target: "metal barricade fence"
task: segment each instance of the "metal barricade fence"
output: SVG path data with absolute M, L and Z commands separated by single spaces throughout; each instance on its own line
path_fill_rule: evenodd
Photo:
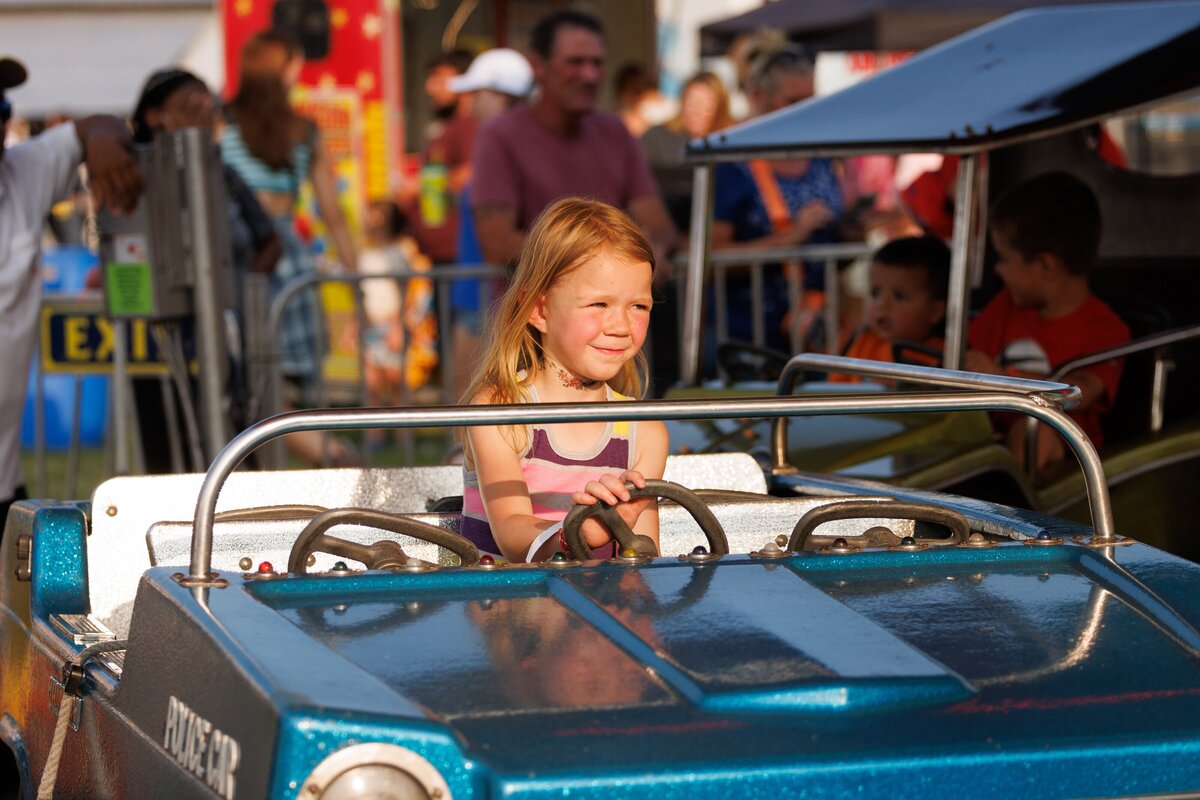
M 279 329 L 286 307 L 307 288 L 336 283 L 352 287 L 358 338 L 356 345 L 357 379 L 353 400 L 362 405 L 367 400 L 364 337 L 367 329 L 362 283 L 371 280 L 395 281 L 402 301 L 398 311 L 403 318 L 407 284 L 414 280 L 428 280 L 434 284 L 441 384 L 438 402 L 451 405 L 459 399 L 452 395 L 456 370 L 453 335 L 455 321 L 451 304 L 451 287 L 455 281 L 478 281 L 479 309 L 493 305 L 496 280 L 507 277 L 505 268 L 491 265 L 446 265 L 419 272 L 300 276 L 284 286 L 272 302 L 265 276 L 252 276 L 244 285 L 245 366 L 250 384 L 246 424 L 283 410 L 283 375 L 280 369 Z M 762 309 L 763 275 L 768 265 L 804 261 L 823 261 L 826 280 L 825 323 L 828 331 L 837 331 L 842 306 L 838 278 L 838 263 L 870 254 L 872 248 L 864 243 L 854 243 L 714 252 L 710 257 L 706 280 L 713 280 L 715 306 L 726 307 L 726 287 L 733 267 L 748 269 L 752 288 L 753 343 L 761 346 L 767 339 Z M 143 471 L 136 424 L 132 424 L 126 349 L 129 333 L 124 322 L 112 322 L 113 339 L 110 423 L 106 444 L 111 471 L 118 474 Z M 43 389 L 43 356 L 38 355 L 35 382 L 35 493 L 45 495 L 47 481 Z M 68 454 L 66 495 L 74 495 L 79 459 L 80 391 L 77 379 L 75 411 Z M 312 399 L 315 406 L 328 406 L 334 395 L 322 369 L 318 371 Z M 728 313 L 713 313 L 710 317 L 719 343 L 728 340 Z M 798 281 L 788 281 L 788 302 L 790 308 L 799 308 L 804 296 Z M 314 339 L 321 344 L 320 356 L 328 345 L 323 314 L 314 323 Z M 680 283 L 677 301 L 682 312 L 686 271 L 678 268 L 675 273 Z M 410 404 L 407 382 L 402 377 L 399 386 L 401 405 Z M 273 467 L 284 465 L 281 445 L 274 449 Z M 836 335 L 829 337 L 827 351 L 836 351 Z M 803 345 L 793 337 L 792 352 L 799 352 Z M 98 299 L 91 313 L 103 314 Z M 411 439 L 406 446 L 406 457 L 411 461 Z M 685 264 L 685 254 L 674 259 L 677 265 Z M 164 403 L 170 401 L 172 392 L 165 390 Z M 168 426 L 168 433 L 178 435 L 175 426 Z M 183 449 L 178 444 L 172 447 L 172 454 Z M 683 348 L 680 325 L 679 346 Z M 402 374 L 408 365 L 401 363 Z
M 109 400 L 103 426 L 106 471 L 109 475 L 144 471 L 139 433 L 130 396 L 131 357 L 138 375 L 168 380 L 162 365 L 150 360 L 147 342 L 148 331 L 140 327 L 132 338 L 127 321 L 107 319 L 102 298 L 97 292 L 73 295 L 43 295 L 39 312 L 39 333 L 33 359 L 33 445 L 34 467 L 31 485 L 35 497 L 52 495 L 48 472 L 48 436 L 46 417 L 50 405 L 45 385 L 49 376 L 65 376 L 71 379 L 71 415 L 67 440 L 63 497 L 77 497 L 85 414 L 91 411 L 84 403 L 83 380 L 89 376 L 108 376 Z
M 252 381 L 250 421 L 284 411 L 284 379 L 280 361 L 281 324 L 287 307 L 307 289 L 328 285 L 344 285 L 353 288 L 354 320 L 358 333 L 356 345 L 357 385 L 354 395 L 358 405 L 365 405 L 367 397 L 366 350 L 363 339 L 368 329 L 362 284 L 371 281 L 394 281 L 399 289 L 400 303 L 397 312 L 403 320 L 406 314 L 405 301 L 408 284 L 413 281 L 433 282 L 438 336 L 438 357 L 442 382 L 438 403 L 453 404 L 459 399 L 452 396 L 456 366 L 453 342 L 454 321 L 450 291 L 453 283 L 460 281 L 478 281 L 478 307 L 485 310 L 495 301 L 494 284 L 508 275 L 504 268 L 490 265 L 440 265 L 423 272 L 412 271 L 330 275 L 316 273 L 297 277 L 286 284 L 271 302 L 266 315 L 248 314 L 248 359 Z M 320 407 L 330 405 L 330 385 L 322 365 L 328 340 L 324 317 L 315 322 L 314 338 L 319 343 L 318 366 L 312 399 L 314 405 Z M 401 353 L 398 403 L 410 406 L 411 397 L 406 378 L 407 365 Z M 282 445 L 270 449 L 272 466 L 279 468 L 285 464 Z M 413 461 L 412 443 L 410 438 L 405 441 L 406 461 Z M 254 326 L 264 324 L 266 330 L 254 331 Z M 364 455 L 370 461 L 369 447 Z
M 767 336 L 764 310 L 765 272 L 770 265 L 791 264 L 801 265 L 805 262 L 822 262 L 824 271 L 825 301 L 823 316 L 827 336 L 826 351 L 835 355 L 838 350 L 838 335 L 843 306 L 839 277 L 839 263 L 871 255 L 876 248 L 865 242 L 828 244 L 807 244 L 798 246 L 712 251 L 709 256 L 705 279 L 713 283 L 714 301 L 709 323 L 715 329 L 716 341 L 722 343 L 729 340 L 729 323 L 727 289 L 732 273 L 742 270 L 749 271 L 751 293 L 752 344 L 761 347 L 766 344 Z M 801 309 L 804 301 L 805 290 L 795 269 L 787 272 L 788 309 Z M 687 253 L 681 253 L 674 258 L 675 274 L 680 283 L 679 302 L 682 307 L 687 293 L 682 289 L 687 276 Z M 803 333 L 793 321 L 788 332 L 790 356 L 804 350 Z M 684 314 L 680 313 L 680 360 L 683 360 L 682 323 Z M 725 309 L 717 314 L 716 309 Z
M 247 321 L 248 361 L 259 375 L 256 385 L 264 388 L 251 394 L 262 398 L 247 421 L 283 411 L 283 376 L 279 366 L 279 329 L 287 306 L 307 288 L 333 284 L 347 285 L 354 289 L 354 315 L 359 335 L 357 345 L 358 374 L 357 401 L 366 401 L 365 350 L 362 339 L 367 329 L 362 284 L 372 280 L 395 281 L 400 291 L 399 313 L 403 318 L 407 284 L 415 279 L 432 281 L 435 293 L 442 403 L 455 403 L 458 399 L 451 392 L 456 372 L 452 334 L 454 323 L 449 293 L 454 281 L 478 281 L 479 309 L 491 307 L 495 280 L 507 277 L 505 268 L 489 265 L 444 265 L 425 272 L 393 272 L 333 275 L 315 274 L 297 277 L 282 288 L 265 315 L 250 314 Z M 838 276 L 838 263 L 871 254 L 872 248 L 864 242 L 716 252 L 711 255 L 708 278 L 714 282 L 716 308 L 726 308 L 726 289 L 733 267 L 749 269 L 752 292 L 753 343 L 761 346 L 767 341 L 763 311 L 764 271 L 771 265 L 793 262 L 822 261 L 825 269 L 825 323 L 831 334 L 827 349 L 835 353 L 842 304 Z M 331 387 L 319 369 L 312 399 L 315 406 L 329 405 Z M 799 280 L 788 281 L 788 305 L 799 309 L 805 292 Z M 718 342 L 728 340 L 728 313 L 713 314 Z M 314 339 L 327 345 L 323 319 L 315 321 Z M 407 381 L 400 380 L 400 404 L 409 405 Z M 803 350 L 803 343 L 793 329 L 792 352 Z M 265 319 L 266 332 L 256 337 L 252 325 Z M 683 280 L 686 271 L 680 270 L 675 273 Z M 680 290 L 678 303 L 687 295 Z

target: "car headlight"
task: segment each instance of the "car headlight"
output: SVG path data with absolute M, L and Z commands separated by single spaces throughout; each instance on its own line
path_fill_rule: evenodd
M 311 773 L 303 785 L 298 796 L 304 800 L 437 800 L 452 800 L 448 786 L 440 774 L 428 761 L 413 751 L 395 745 L 380 743 L 354 745 L 341 749 L 324 759 Z

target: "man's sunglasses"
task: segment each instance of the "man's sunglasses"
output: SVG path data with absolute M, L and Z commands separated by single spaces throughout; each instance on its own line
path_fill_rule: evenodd
M 4 99 L 0 98 L 0 124 L 5 124 L 10 121 L 12 114 L 12 107 L 11 103 Z

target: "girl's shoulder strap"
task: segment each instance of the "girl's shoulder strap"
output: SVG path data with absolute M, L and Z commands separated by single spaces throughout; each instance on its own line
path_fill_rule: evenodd
M 633 398 L 624 395 L 614 390 L 606 384 L 607 399 L 610 401 L 631 401 Z
M 612 435 L 629 439 L 631 443 L 630 452 L 631 463 L 633 463 L 634 443 L 637 423 L 628 421 L 613 421 L 611 430 Z M 633 398 L 624 395 L 614 390 L 610 386 L 606 385 L 606 395 L 608 401 L 631 401 Z

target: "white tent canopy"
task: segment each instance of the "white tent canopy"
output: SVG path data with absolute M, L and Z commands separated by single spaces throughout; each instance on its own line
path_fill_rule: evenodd
M 219 22 L 211 6 L 158 7 L 59 10 L 26 8 L 0 13 L 0 50 L 24 62 L 30 72 L 27 83 L 8 92 L 16 114 L 28 118 L 40 118 L 61 113 L 76 116 L 102 112 L 122 115 L 130 113 L 146 76 L 163 67 L 184 65 L 206 80 L 215 91 L 224 83 Z

